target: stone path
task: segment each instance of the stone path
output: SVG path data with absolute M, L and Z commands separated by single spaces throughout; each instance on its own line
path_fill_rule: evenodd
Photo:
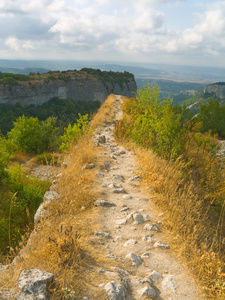
M 107 256 L 112 260 L 111 267 L 106 270 L 102 268 L 98 271 L 102 276 L 102 284 L 99 286 L 104 289 L 110 300 L 135 299 L 139 299 L 145 296 L 149 299 L 181 300 L 188 299 L 192 300 L 203 299 L 200 295 L 199 291 L 194 281 L 181 264 L 173 251 L 170 247 L 170 237 L 163 234 L 163 224 L 161 220 L 163 213 L 157 210 L 149 196 L 149 190 L 145 188 L 141 185 L 142 178 L 138 176 L 138 171 L 136 165 L 136 155 L 128 149 L 116 144 L 112 132 L 115 124 L 111 124 L 106 127 L 101 128 L 100 135 L 105 136 L 99 146 L 102 147 L 101 157 L 105 160 L 98 175 L 101 198 L 94 204 L 99 207 L 99 211 L 101 222 L 101 230 L 94 233 L 95 236 L 104 240 L 102 247 Z M 115 268 L 115 261 L 120 261 L 124 268 Z M 119 107 L 116 119 L 122 116 Z

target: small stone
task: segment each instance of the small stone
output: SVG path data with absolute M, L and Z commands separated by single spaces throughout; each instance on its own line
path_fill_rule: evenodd
M 139 298 L 144 297 L 142 296 L 146 295 L 153 297 L 156 297 L 156 293 L 154 289 L 151 287 L 147 287 L 149 286 L 145 287 L 142 289 L 137 291 L 138 295 L 139 293 Z
M 124 194 L 123 199 L 128 200 L 134 198 L 130 195 L 125 195 Z
M 118 193 L 116 194 L 121 193 L 126 193 L 125 189 L 123 188 L 118 188 L 120 189 L 115 189 L 114 188 L 113 193 Z
M 120 220 L 116 220 L 115 223 L 117 225 L 124 225 L 128 222 L 127 221 L 126 219 L 122 219 Z
M 139 213 L 136 211 L 135 211 L 131 212 L 131 213 L 127 215 L 127 219 L 130 219 L 134 217 L 132 216 L 136 213 Z
M 98 273 L 103 273 L 107 271 L 103 268 L 102 268 L 98 270 Z
M 139 212 L 144 212 L 144 209 L 139 209 Z
M 137 155 L 133 152 L 128 153 L 131 155 Z
M 105 286 L 105 284 L 103 283 L 101 284 L 99 284 L 100 289 L 101 288 L 104 288 Z
M 154 270 L 149 276 L 150 279 L 154 282 L 155 282 L 160 279 L 164 277 L 156 271 Z
M 106 188 L 108 186 L 106 184 L 102 184 L 101 187 Z
M 123 175 L 114 175 L 113 179 L 119 181 L 123 182 L 125 179 Z
M 143 215 L 139 213 L 134 213 L 133 215 L 134 223 L 133 223 L 134 225 L 141 224 L 145 222 L 150 221 L 149 216 L 147 215 Z
M 109 233 L 105 232 L 103 232 L 95 231 L 94 235 L 98 235 L 96 236 L 100 235 L 105 238 L 110 239 L 112 239 L 112 237 Z
M 175 293 L 176 291 L 176 287 L 177 289 L 176 283 L 174 279 L 174 276 L 172 275 L 164 275 L 164 278 L 162 282 L 162 289 L 165 291 L 169 289 L 170 289 Z
M 130 209 L 129 207 L 126 207 L 122 209 L 119 211 L 124 212 Z
M 160 217 L 163 216 L 164 213 L 161 213 L 157 215 Z
M 131 227 L 131 230 L 137 230 L 137 228 L 135 227 Z
M 108 202 L 104 200 L 96 200 L 94 203 L 95 206 L 112 207 L 115 207 L 116 205 L 116 204 Z
M 85 164 L 82 168 L 82 170 L 87 169 L 91 169 L 95 168 L 95 164 L 93 163 L 89 163 L 91 164 Z
M 149 258 L 151 254 L 150 252 L 145 252 L 147 253 L 143 253 L 141 256 L 141 258 Z
M 143 179 L 141 177 L 137 176 L 133 176 L 129 178 L 128 181 L 143 181 Z
M 130 259 L 132 261 L 133 265 L 138 266 L 142 263 L 142 258 L 138 255 L 134 253 L 130 253 L 126 255 L 126 258 Z
M 154 242 L 156 243 L 152 246 L 155 248 L 168 249 L 169 249 L 171 248 L 167 245 L 159 242 Z
M 145 278 L 141 280 L 140 279 L 140 283 L 144 284 L 147 283 L 151 286 L 151 282 L 149 278 Z
M 124 212 L 123 213 L 118 215 L 117 218 L 123 218 L 127 216 L 127 214 L 128 213 Z
M 151 230 L 156 231 L 160 231 L 156 224 L 147 224 L 144 226 L 144 230 Z
M 110 300 L 125 300 L 126 298 L 126 290 L 124 286 L 119 283 L 115 282 L 116 281 L 112 281 L 108 283 L 104 286 L 104 288 L 109 299 Z
M 116 225 L 115 228 L 116 229 L 121 229 L 120 225 Z
M 126 243 L 125 241 L 124 247 L 128 247 L 133 245 L 137 243 L 138 242 L 134 239 L 132 239 L 128 240 Z
M 145 241 L 150 242 L 152 241 L 152 236 L 154 235 L 150 233 L 141 239 L 143 240 L 141 241 Z
M 83 206 L 79 209 L 82 211 L 86 209 L 86 208 L 87 207 Z

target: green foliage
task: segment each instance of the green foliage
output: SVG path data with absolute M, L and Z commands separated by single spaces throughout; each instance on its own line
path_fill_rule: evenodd
M 138 90 L 136 99 L 132 101 L 129 109 L 132 121 L 130 124 L 130 136 L 132 140 L 146 147 L 150 147 L 161 156 L 167 159 L 178 157 L 180 155 L 185 143 L 181 121 L 182 117 L 182 113 L 176 113 L 175 108 L 171 105 L 172 101 L 170 98 L 161 102 L 159 99 L 159 88 L 153 85 L 142 90 Z
M 29 177 L 23 173 L 21 168 L 18 164 L 13 166 L 7 170 L 7 182 L 5 183 L 4 194 L 2 189 L 1 191 L 0 214 L 0 253 L 6 254 L 10 247 L 16 247 L 22 235 L 24 234 L 28 227 L 32 228 L 34 215 L 36 211 L 43 199 L 44 192 L 50 187 L 50 183 L 46 182 L 40 182 L 38 179 Z
M 89 125 L 89 118 L 88 114 L 81 116 L 81 114 L 79 114 L 79 118 L 76 123 L 72 126 L 70 123 L 67 128 L 64 129 L 64 134 L 65 135 L 61 136 L 62 143 L 60 147 L 60 149 L 70 150 L 69 149 L 69 148 L 71 145 L 72 144 L 76 144 L 76 143 L 81 136 L 86 133 L 90 130 Z
M 0 136 L 0 187 L 7 175 L 6 170 L 5 170 L 9 163 L 10 159 L 10 152 L 8 150 L 8 142 L 5 138 Z
M 195 118 L 196 122 L 202 122 L 201 132 L 205 132 L 210 130 L 214 134 L 218 134 L 220 138 L 225 138 L 225 105 L 220 105 L 219 101 L 217 100 L 211 100 L 213 99 L 209 100 L 208 104 L 202 104 L 200 108 L 200 112 L 199 115 Z
M 44 121 L 39 121 L 38 118 L 30 117 L 30 118 L 23 116 L 18 118 L 15 122 L 13 122 L 14 126 L 12 130 L 8 134 L 9 139 L 17 146 L 19 150 L 24 151 L 28 153 L 40 153 L 47 150 L 54 150 L 57 145 L 58 135 L 58 130 L 56 127 L 56 118 L 50 117 Z
M 62 134 L 64 129 L 69 123 L 71 124 L 75 123 L 77 118 L 79 118 L 78 113 L 85 114 L 90 114 L 94 112 L 99 108 L 101 103 L 98 101 L 86 101 L 88 102 L 80 101 L 75 101 L 72 99 L 65 100 L 65 99 L 54 98 L 49 101 L 38 107 L 32 106 L 24 108 L 19 104 L 14 105 L 4 104 L 0 104 L 0 129 L 5 136 L 13 127 L 13 122 L 20 116 L 24 115 L 27 117 L 37 117 L 38 119 L 43 121 L 47 119 L 48 117 L 53 116 L 57 118 L 56 126 L 60 128 L 60 133 Z
M 118 84 L 122 87 L 123 83 L 126 83 L 128 80 L 130 78 L 134 80 L 134 76 L 133 74 L 126 71 L 122 72 L 104 71 L 99 70 L 101 69 L 83 68 L 80 70 L 83 72 L 85 72 L 98 78 L 104 82 L 110 83 L 114 85 L 115 84 L 117 83 Z
M 49 165 L 57 165 L 57 160 L 52 153 L 44 153 L 37 155 L 35 158 L 38 164 Z

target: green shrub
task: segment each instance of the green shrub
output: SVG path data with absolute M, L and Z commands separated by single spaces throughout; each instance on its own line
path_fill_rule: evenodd
M 44 153 L 37 155 L 35 158 L 38 164 L 49 165 L 57 165 L 57 160 L 52 153 Z
M 64 133 L 61 137 L 62 142 L 60 148 L 61 149 L 69 150 L 69 148 L 71 144 L 75 144 L 78 141 L 79 137 L 88 132 L 90 128 L 89 127 L 89 118 L 88 114 L 81 116 L 81 114 L 79 114 L 79 118 L 73 126 L 70 123 L 67 128 L 64 129 Z
M 43 151 L 52 150 L 52 151 L 56 149 L 58 145 L 58 141 L 59 131 L 56 126 L 57 119 L 53 117 L 50 117 L 44 121 L 37 120 L 38 118 L 31 117 L 27 117 L 23 116 L 18 118 L 15 122 L 13 122 L 14 126 L 8 134 L 9 139 L 17 146 L 20 151 L 25 151 L 28 153 L 42 153 Z

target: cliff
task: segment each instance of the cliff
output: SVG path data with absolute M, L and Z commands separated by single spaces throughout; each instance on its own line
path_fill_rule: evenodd
M 218 83 L 207 85 L 204 90 L 204 93 L 207 94 L 215 94 L 218 99 L 225 99 L 225 82 L 218 82 Z
M 37 106 L 41 105 L 46 102 L 55 97 L 63 99 L 70 99 L 72 98 L 76 101 L 80 100 L 83 101 L 98 101 L 103 102 L 109 94 L 118 94 L 131 97 L 136 90 L 137 89 L 133 74 L 126 72 L 122 73 L 116 72 L 102 72 L 99 70 L 86 69 L 86 71 L 51 72 L 46 74 L 27 76 L 26 81 L 14 81 L 12 85 L 8 76 L 7 78 L 8 82 L 0 83 L 0 104 L 10 104 L 14 105 L 19 102 L 24 108 L 32 105 Z

